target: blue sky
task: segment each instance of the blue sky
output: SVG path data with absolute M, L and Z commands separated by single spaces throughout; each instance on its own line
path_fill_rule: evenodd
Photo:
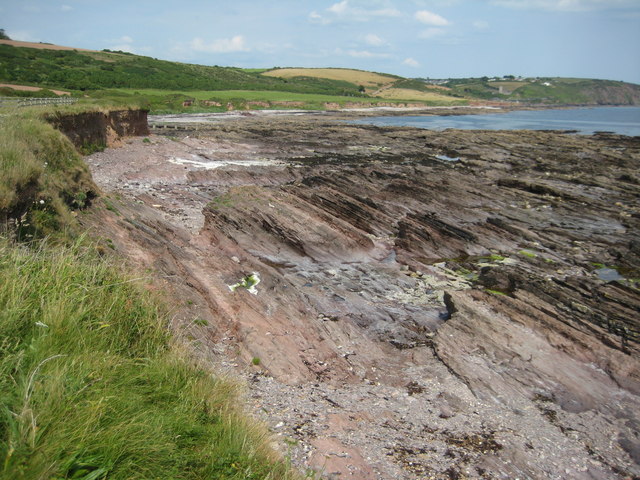
M 124 50 L 157 58 L 210 65 L 249 67 L 295 66 L 310 67 L 346 67 L 398 74 L 403 76 L 437 78 L 505 75 L 582 77 L 621 80 L 640 83 L 640 0 L 270 0 L 207 1 L 203 0 L 99 0 L 0 0 L 0 25 L 13 39 L 47 42 L 82 48 Z

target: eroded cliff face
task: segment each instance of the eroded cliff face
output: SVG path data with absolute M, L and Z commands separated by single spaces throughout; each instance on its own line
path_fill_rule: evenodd
M 47 121 L 67 136 L 77 148 L 94 149 L 113 146 L 123 137 L 149 135 L 147 120 L 147 110 L 114 110 L 106 112 L 87 112 L 75 114 L 58 114 L 48 117 Z
M 640 475 L 640 341 L 638 278 L 640 274 L 639 139 L 605 134 L 587 137 L 545 132 L 446 132 L 347 125 L 312 117 L 230 121 L 175 141 L 153 136 L 152 143 L 133 142 L 125 149 L 97 154 L 89 158 L 97 183 L 124 196 L 115 206 L 120 216 L 104 210 L 93 222 L 113 240 L 113 245 L 145 267 L 154 267 L 176 294 L 175 329 L 207 360 L 221 366 L 235 354 L 249 377 L 251 400 L 277 433 L 296 442 L 288 447 L 297 463 L 351 478 L 621 478 Z M 258 274 L 257 296 L 244 288 L 228 289 L 254 272 Z
M 640 88 L 638 85 L 628 84 L 622 84 L 614 87 L 596 86 L 585 90 L 585 94 L 592 100 L 588 103 L 599 105 L 640 105 Z

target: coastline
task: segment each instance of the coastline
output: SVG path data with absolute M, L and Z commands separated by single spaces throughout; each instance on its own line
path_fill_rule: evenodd
M 153 268 L 175 296 L 174 332 L 205 362 L 245 379 L 250 409 L 269 424 L 278 447 L 301 469 L 313 468 L 324 472 L 324 478 L 401 479 L 468 477 L 502 478 L 527 477 L 615 478 L 640 474 L 634 440 L 639 401 L 638 324 L 631 313 L 640 306 L 635 279 L 640 265 L 638 254 L 637 163 L 640 158 L 638 139 L 620 136 L 572 136 L 549 132 L 436 131 L 348 124 L 340 114 L 277 114 L 224 116 L 200 129 L 185 122 L 184 130 L 154 129 L 147 143 L 139 139 L 87 158 L 95 179 L 120 215 L 106 209 L 86 221 L 140 268 Z M 253 271 L 261 275 L 256 295 L 227 288 Z M 617 269 L 623 279 L 602 281 L 594 263 Z
M 152 121 L 159 117 L 187 117 L 236 118 L 250 116 L 291 115 L 329 115 L 333 114 L 340 115 L 352 113 L 357 114 L 377 114 L 381 112 L 385 114 L 400 115 L 417 112 L 427 114 L 435 114 L 447 115 L 452 114 L 461 115 L 466 113 L 471 114 L 475 112 L 499 112 L 539 110 L 558 110 L 592 108 L 638 108 L 640 105 L 631 105 L 563 104 L 553 105 L 543 104 L 499 104 L 449 105 L 414 107 L 393 107 L 389 106 L 354 108 L 326 109 L 321 110 L 309 109 L 263 109 L 235 110 L 224 112 L 199 112 L 191 113 L 185 112 L 161 114 L 150 114 L 149 116 Z

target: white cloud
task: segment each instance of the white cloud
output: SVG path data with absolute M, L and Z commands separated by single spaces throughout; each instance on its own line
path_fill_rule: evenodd
M 369 12 L 371 16 L 388 17 L 398 17 L 402 16 L 402 12 L 394 8 L 386 8 L 384 9 L 374 10 Z
M 74 8 L 66 4 L 61 6 L 61 10 L 66 12 L 68 11 L 72 11 L 73 9 Z
M 416 12 L 414 16 L 416 20 L 427 25 L 440 27 L 450 25 L 450 22 L 443 17 L 435 13 L 426 10 L 422 10 Z
M 419 38 L 424 39 L 428 39 L 440 36 L 445 34 L 446 33 L 446 29 L 433 27 L 425 30 L 421 32 L 418 36 Z
M 328 24 L 338 20 L 345 21 L 367 22 L 374 18 L 393 18 L 402 16 L 402 12 L 391 6 L 384 5 L 384 8 L 366 8 L 351 5 L 348 0 L 344 0 L 330 6 L 321 14 L 314 10 L 307 16 L 312 23 Z M 370 2 L 364 4 L 368 6 Z
M 108 47 L 109 50 L 115 51 L 119 51 L 131 53 L 136 53 L 135 49 L 129 44 L 119 44 Z
M 271 54 L 282 53 L 287 50 L 292 50 L 295 46 L 291 43 L 280 43 L 262 42 L 252 46 L 252 50 L 254 50 L 266 54 Z
M 375 53 L 364 50 L 365 51 L 349 50 L 345 53 L 350 56 L 358 58 L 385 58 L 389 57 L 389 54 L 381 53 Z
M 349 1 L 345 0 L 343 1 L 335 4 L 331 6 L 326 10 L 329 12 L 334 13 L 338 15 L 340 15 L 346 12 L 348 7 L 348 2 Z
M 405 65 L 416 68 L 420 66 L 420 63 L 414 59 L 410 57 L 408 58 L 406 58 L 402 63 Z
M 308 17 L 310 22 L 312 23 L 325 25 L 331 23 L 331 20 L 321 15 L 316 11 L 312 11 L 309 15 Z
M 376 34 L 366 34 L 364 38 L 365 41 L 368 45 L 377 47 L 379 46 L 383 46 L 387 44 L 387 42 Z
M 477 30 L 487 30 L 491 27 L 490 26 L 488 22 L 483 20 L 477 20 L 472 23 L 473 27 Z
M 634 7 L 638 6 L 638 0 L 490 0 L 489 4 L 511 8 L 528 9 L 538 9 L 556 11 L 581 11 Z
M 192 51 L 212 53 L 225 53 L 245 51 L 250 51 L 245 45 L 245 41 L 243 35 L 237 35 L 228 39 L 219 39 L 209 43 L 206 43 L 202 38 L 194 38 L 189 45 Z
M 418 6 L 421 7 L 435 6 L 442 7 L 450 7 L 460 3 L 460 0 L 414 0 L 413 3 Z
M 11 39 L 19 41 L 30 42 L 40 42 L 41 40 L 30 32 L 25 30 L 5 30 L 6 35 L 10 37 Z
M 138 53 L 137 49 L 132 46 L 133 38 L 127 35 L 124 35 L 116 39 L 108 40 L 113 44 L 107 48 L 110 50 L 116 51 L 120 51 L 132 53 Z
M 347 50 L 343 50 L 340 48 L 336 48 L 333 53 L 336 55 L 344 55 L 356 58 L 387 58 L 391 55 L 387 53 L 379 53 L 371 52 L 367 50 L 357 50 L 351 49 Z

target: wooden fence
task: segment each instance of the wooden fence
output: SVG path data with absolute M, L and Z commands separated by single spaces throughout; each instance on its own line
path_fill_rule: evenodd
M 38 98 L 20 97 L 0 97 L 0 107 L 22 107 L 38 105 L 67 105 L 76 103 L 79 99 L 65 96 L 65 97 Z

